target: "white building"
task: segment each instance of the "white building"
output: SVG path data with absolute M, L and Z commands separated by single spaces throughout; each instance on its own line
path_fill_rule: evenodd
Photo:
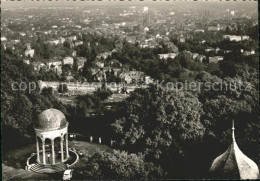
M 61 66 L 62 65 L 62 61 L 58 60 L 52 60 L 46 63 L 48 68 L 49 69 L 53 67 L 54 68 L 58 66 Z
M 162 59 L 168 59 L 169 58 L 174 59 L 175 58 L 177 54 L 175 53 L 169 53 L 165 54 L 158 54 L 159 58 Z
M 27 60 L 23 60 L 24 63 L 29 65 L 30 63 L 30 61 L 26 59 Z
M 219 61 L 223 61 L 223 56 L 215 56 L 213 57 L 209 57 L 209 63 L 218 63 Z
M 194 33 L 204 33 L 205 32 L 204 29 L 198 29 L 194 30 Z
M 83 41 L 77 41 L 73 44 L 76 46 L 83 45 Z
M 45 64 L 41 62 L 33 62 L 32 64 L 34 68 L 35 71 L 39 71 L 41 68 L 45 66 Z
M 231 41 L 236 41 L 249 40 L 249 36 L 245 35 L 241 36 L 233 35 L 223 35 L 223 39 L 229 39 Z
M 30 50 L 25 50 L 25 53 L 24 53 L 26 57 L 29 57 L 29 55 L 32 59 L 33 57 L 35 52 L 34 49 L 28 49 Z
M 145 76 L 144 78 L 145 84 L 148 84 L 153 83 L 153 79 L 149 76 Z
M 199 55 L 198 53 L 192 53 L 192 59 L 196 59 Z
M 50 44 L 52 45 L 56 45 L 60 44 L 60 40 L 50 40 L 46 42 Z
M 96 56 L 98 57 L 95 58 L 100 59 L 103 57 L 103 59 L 107 59 L 109 55 L 110 57 L 112 53 L 110 52 L 105 52 L 103 53 L 102 53 Z
M 1 37 L 1 40 L 2 42 L 7 40 L 6 37 Z
M 85 57 L 79 57 L 77 58 L 78 60 L 78 70 L 83 68 L 84 65 L 87 60 Z
M 72 57 L 65 57 L 62 61 L 63 65 L 70 64 L 68 65 L 73 65 L 74 61 Z

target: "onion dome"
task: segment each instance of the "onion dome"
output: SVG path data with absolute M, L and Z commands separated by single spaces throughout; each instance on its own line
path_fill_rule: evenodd
M 58 130 L 64 128 L 68 125 L 68 122 L 67 122 L 64 114 L 60 111 L 56 109 L 48 109 L 39 114 L 38 119 L 35 124 L 34 128 L 40 130 L 45 131 L 49 131 Z
M 242 152 L 239 148 L 235 140 L 234 129 L 234 123 L 233 121 L 232 134 L 232 139 L 233 139 L 232 143 L 226 151 L 215 159 L 212 164 L 210 171 L 211 175 L 215 178 L 230 179 L 255 179 L 259 178 L 259 171 L 258 167 L 255 162 L 250 159 L 245 155 Z

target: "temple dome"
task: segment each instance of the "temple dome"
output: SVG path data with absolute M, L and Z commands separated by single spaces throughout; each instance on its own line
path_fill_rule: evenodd
M 48 109 L 39 114 L 38 119 L 35 124 L 34 128 L 40 130 L 47 131 L 58 130 L 66 127 L 68 123 L 67 122 L 64 114 L 60 111 L 56 109 Z
M 246 156 L 242 152 L 239 148 L 235 140 L 234 131 L 234 126 L 233 129 L 233 134 L 232 132 L 233 141 L 229 148 L 224 153 L 219 156 L 214 160 L 210 169 L 211 174 L 214 178 L 225 179 L 231 179 L 229 178 L 236 179 L 255 179 L 259 178 L 259 170 L 257 164 Z

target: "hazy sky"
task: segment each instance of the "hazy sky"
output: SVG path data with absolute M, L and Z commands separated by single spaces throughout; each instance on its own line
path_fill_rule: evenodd
M 144 0 L 143 2 L 138 0 L 133 0 L 130 2 L 126 0 L 122 1 L 116 0 L 117 1 L 111 0 L 112 1 L 106 0 L 99 1 L 97 0 L 94 1 L 90 0 L 86 0 L 82 2 L 81 0 L 77 0 L 75 1 L 71 0 L 69 1 L 65 0 L 61 0 L 55 1 L 57 0 L 47 1 L 49 0 L 42 1 L 44 0 L 36 1 L 29 0 L 15 1 L 10 1 L 2 0 L 1 4 L 2 8 L 19 7 L 51 6 L 81 6 L 102 5 L 156 5 L 161 5 L 165 4 L 174 5 L 181 5 L 188 6 L 192 4 L 194 5 L 195 4 L 203 6 L 230 6 L 234 5 L 239 6 L 251 6 L 257 8 L 257 1 L 245 1 L 245 2 L 241 0 L 233 1 L 232 0 L 228 2 L 227 1 L 211 0 L 206 1 L 202 2 L 195 2 L 192 0 L 187 0 L 187 2 L 178 0 L 174 1 L 173 0 L 165 1 L 166 0 L 160 1 Z

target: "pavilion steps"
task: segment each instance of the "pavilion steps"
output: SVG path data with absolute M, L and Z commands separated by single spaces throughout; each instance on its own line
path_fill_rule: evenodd
M 38 164 L 39 163 L 35 164 L 36 165 L 32 166 L 30 170 L 37 173 L 53 173 L 62 172 L 66 170 L 67 169 L 65 164 L 64 163 L 60 163 L 53 165 L 46 165 Z

